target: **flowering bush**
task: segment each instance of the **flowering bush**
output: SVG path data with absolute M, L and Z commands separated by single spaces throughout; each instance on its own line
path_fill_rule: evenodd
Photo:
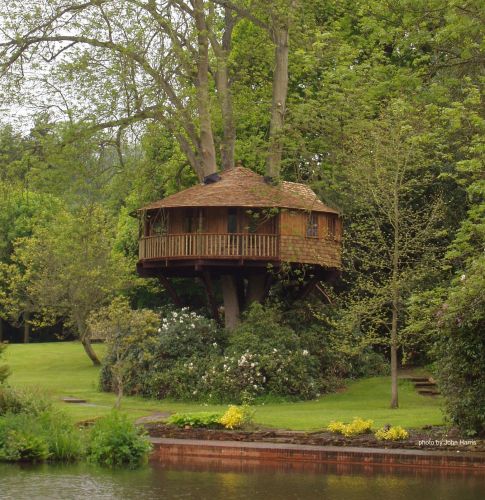
M 242 403 L 246 397 L 251 399 L 272 396 L 299 399 L 311 399 L 334 387 L 338 375 L 331 372 L 322 365 L 330 364 L 321 340 L 322 332 L 314 332 L 310 335 L 299 334 L 283 320 L 279 309 L 253 304 L 246 313 L 240 325 L 232 331 L 229 337 L 214 322 L 186 309 L 163 312 L 159 327 L 152 333 L 138 335 L 126 354 L 130 371 L 125 381 L 125 392 L 145 395 L 150 397 L 205 401 L 215 403 Z M 102 372 L 102 386 L 106 391 L 115 389 L 110 378 L 111 367 L 116 361 L 114 353 L 109 351 Z
M 250 409 L 248 405 L 238 406 L 230 405 L 228 409 L 220 419 L 219 418 L 219 423 L 223 425 L 226 429 L 233 429 L 240 428 L 250 423 L 253 417 L 253 413 Z
M 400 426 L 394 426 L 390 427 L 385 427 L 380 429 L 376 431 L 375 436 L 378 440 L 390 440 L 394 441 L 407 439 L 409 436 L 408 432 Z
M 223 333 L 213 321 L 184 308 L 178 311 L 162 311 L 162 317 L 158 328 L 152 330 L 151 325 L 140 325 L 136 341 L 131 342 L 125 353 L 126 362 L 130 367 L 129 373 L 125 374 L 125 392 L 153 397 L 165 397 L 190 398 L 201 374 L 189 364 L 194 362 L 200 365 L 200 360 L 205 360 L 212 355 L 220 354 L 224 340 Z M 110 348 L 105 358 L 101 376 L 101 386 L 103 390 L 115 390 L 112 378 L 112 367 L 116 362 L 116 352 Z
M 327 426 L 327 430 L 332 432 L 341 434 L 347 437 L 368 433 L 370 433 L 373 424 L 373 420 L 366 420 L 359 417 L 355 417 L 353 421 L 349 424 L 345 424 L 341 422 L 332 422 Z

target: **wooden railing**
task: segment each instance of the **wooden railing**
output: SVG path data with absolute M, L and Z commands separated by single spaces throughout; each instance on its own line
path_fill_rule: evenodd
M 229 258 L 233 257 L 244 258 L 276 258 L 279 252 L 277 235 L 269 234 L 234 233 L 226 234 L 196 233 L 187 233 L 183 234 L 161 235 L 140 238 L 139 243 L 139 260 L 192 257 L 203 258 Z

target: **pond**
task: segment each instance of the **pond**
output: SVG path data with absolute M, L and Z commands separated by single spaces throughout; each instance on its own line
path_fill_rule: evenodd
M 46 499 L 53 500 L 89 499 L 93 500 L 106 499 L 189 499 L 266 500 L 277 499 L 374 500 L 434 499 L 447 500 L 483 500 L 485 490 L 485 476 L 474 473 L 455 473 L 423 469 L 415 470 L 405 469 L 389 471 L 377 468 L 323 464 L 308 466 L 301 470 L 285 464 L 248 464 L 232 460 L 227 462 L 173 463 L 153 463 L 137 470 L 109 470 L 87 465 L 14 465 L 0 464 L 0 500 Z

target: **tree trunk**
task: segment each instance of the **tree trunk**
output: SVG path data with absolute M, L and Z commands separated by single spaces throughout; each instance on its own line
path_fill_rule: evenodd
M 99 366 L 102 364 L 101 363 L 94 350 L 92 347 L 90 340 L 87 336 L 84 336 L 81 340 L 81 342 L 83 346 L 86 353 L 92 362 L 94 366 Z
M 212 38 L 212 44 L 217 61 L 217 65 L 215 78 L 218 96 L 221 108 L 223 127 L 223 141 L 221 147 L 221 152 L 222 168 L 227 169 L 232 168 L 235 163 L 235 145 L 236 135 L 233 112 L 232 99 L 228 66 L 227 62 L 231 47 L 231 40 L 235 19 L 232 12 L 227 8 L 225 9 L 224 20 L 225 24 L 222 44 L 219 44 L 215 37 Z
M 4 327 L 3 320 L 0 316 L 0 343 L 3 342 L 4 334 Z
M 23 321 L 24 319 L 23 332 L 23 342 L 25 343 L 29 343 L 30 339 L 30 312 L 26 311 L 24 313 Z
M 258 274 L 256 275 L 252 275 L 248 277 L 248 283 L 246 295 L 246 307 L 250 306 L 252 302 L 257 302 L 261 303 L 264 299 L 266 288 L 266 274 Z
M 114 407 L 116 410 L 120 409 L 123 395 L 123 378 L 121 375 L 117 375 L 117 396 Z
M 200 137 L 200 153 L 202 158 L 203 168 L 203 176 L 205 177 L 217 171 L 216 157 L 210 110 L 209 77 L 209 61 L 208 48 L 209 44 L 208 35 L 208 28 L 206 22 L 204 10 L 204 0 L 194 0 L 194 14 L 197 30 L 198 52 L 197 71 L 197 100 L 199 117 Z
M 269 147 L 266 165 L 266 175 L 275 181 L 279 180 L 283 145 L 282 137 L 286 107 L 286 101 L 288 89 L 288 66 L 289 44 L 289 32 L 288 23 L 277 19 L 275 22 L 274 32 L 275 52 L 275 68 L 273 78 L 273 91 L 269 140 Z
M 234 276 L 230 275 L 223 275 L 221 278 L 222 291 L 224 304 L 225 326 L 228 330 L 232 330 L 239 324 L 240 318 L 240 309 L 236 284 Z
M 398 380 L 397 373 L 398 369 L 397 362 L 397 350 L 398 346 L 397 339 L 398 313 L 398 296 L 396 293 L 393 297 L 393 301 L 391 337 L 391 404 L 391 408 L 398 408 Z
M 394 233 L 394 243 L 392 259 L 393 270 L 392 271 L 392 314 L 391 337 L 391 404 L 391 408 L 398 408 L 398 369 L 397 360 L 398 338 L 398 325 L 399 303 L 399 262 L 400 250 L 399 203 L 397 177 L 394 189 L 393 225 Z

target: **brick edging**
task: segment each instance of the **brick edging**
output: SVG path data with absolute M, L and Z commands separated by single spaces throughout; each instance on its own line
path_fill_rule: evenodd
M 272 461 L 349 464 L 380 465 L 396 467 L 427 467 L 445 469 L 471 469 L 485 473 L 485 454 L 465 452 L 448 452 L 416 450 L 325 446 L 253 442 L 215 441 L 165 438 L 150 438 L 154 448 L 152 459 L 161 460 L 165 456 L 177 456 L 183 458 L 206 458 Z

